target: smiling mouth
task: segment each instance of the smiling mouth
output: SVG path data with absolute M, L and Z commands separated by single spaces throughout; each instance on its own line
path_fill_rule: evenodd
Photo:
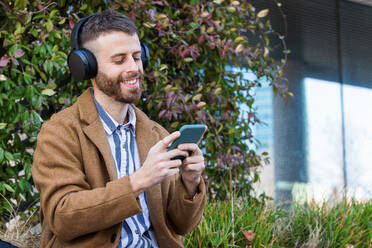
M 120 83 L 122 84 L 126 87 L 133 88 L 139 87 L 139 78 L 133 78 L 135 79 L 128 80 L 124 80 Z
M 133 79 L 131 80 L 123 80 L 124 85 L 125 84 L 132 85 L 136 84 L 138 79 Z

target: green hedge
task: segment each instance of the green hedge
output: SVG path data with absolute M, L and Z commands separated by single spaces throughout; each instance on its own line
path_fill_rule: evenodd
M 56 1 L 28 0 L 1 0 L 0 5 L 0 41 L 3 45 L 0 63 L 0 193 L 16 205 L 26 201 L 37 200 L 38 196 L 33 187 L 31 175 L 32 156 L 36 144 L 36 137 L 43 121 L 48 120 L 53 113 L 69 106 L 76 101 L 77 96 L 89 86 L 89 82 L 64 82 L 68 74 L 66 59 L 70 50 L 69 37 L 72 28 L 79 18 L 104 9 L 112 8 L 124 13 L 134 20 L 138 26 L 140 39 L 147 43 L 151 56 L 145 75 L 145 84 L 146 92 L 139 106 L 154 120 L 160 123 L 170 131 L 178 130 L 185 123 L 206 123 L 209 128 L 202 145 L 206 155 L 206 175 L 212 197 L 225 199 L 231 187 L 243 194 L 248 194 L 252 191 L 251 183 L 258 180 L 258 176 L 255 172 L 249 173 L 251 167 L 259 166 L 267 158 L 267 154 L 257 154 L 255 147 L 257 141 L 252 134 L 252 127 L 260 122 L 253 107 L 254 99 L 253 90 L 260 85 L 259 80 L 263 78 L 273 83 L 275 92 L 282 91 L 284 98 L 286 93 L 279 83 L 285 61 L 275 61 L 271 56 L 273 46 L 270 42 L 270 37 L 275 35 L 267 18 L 268 10 L 256 11 L 254 7 L 245 1 L 227 1 L 221 0 L 207 1 L 195 0 L 185 1 L 177 0 L 169 1 L 162 0 L 84 1 L 60 0 Z M 240 67 L 251 71 L 257 75 L 257 80 L 243 80 L 241 74 L 227 70 L 227 65 Z M 240 104 L 247 104 L 249 111 L 242 116 Z M 0 212 L 8 205 L 4 200 L 0 200 Z M 249 36 L 256 42 L 251 42 Z

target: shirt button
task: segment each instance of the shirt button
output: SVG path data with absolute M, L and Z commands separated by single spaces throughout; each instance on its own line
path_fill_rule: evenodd
M 136 228 L 135 232 L 138 236 L 139 232 Z

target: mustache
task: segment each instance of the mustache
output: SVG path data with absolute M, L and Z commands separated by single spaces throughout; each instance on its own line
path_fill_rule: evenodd
M 121 75 L 118 76 L 118 82 L 123 82 L 125 80 L 129 80 L 135 78 L 143 79 L 143 73 L 138 72 L 134 72 L 134 73 L 129 74 L 125 77 L 124 77 Z

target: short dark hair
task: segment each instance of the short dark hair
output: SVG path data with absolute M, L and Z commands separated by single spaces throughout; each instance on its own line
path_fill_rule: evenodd
M 121 31 L 127 34 L 132 35 L 137 33 L 137 28 L 134 23 L 130 18 L 123 14 L 114 10 L 106 10 L 101 12 L 97 12 L 86 21 L 81 28 L 79 36 L 79 44 L 83 47 L 86 42 L 97 39 L 100 35 L 114 31 Z

